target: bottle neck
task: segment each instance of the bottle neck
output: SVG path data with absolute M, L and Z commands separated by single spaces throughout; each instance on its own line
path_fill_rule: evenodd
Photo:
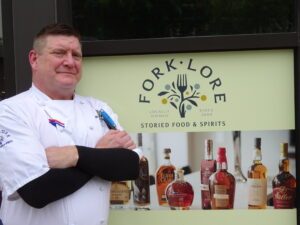
M 171 165 L 170 155 L 168 154 L 166 154 L 164 158 L 164 162 L 165 160 L 164 164 L 167 165 Z
M 208 139 L 209 140 L 205 140 L 205 154 L 204 159 L 207 160 L 212 160 L 213 158 L 213 153 L 212 140 Z
M 288 144 L 286 143 L 281 143 L 280 148 L 280 153 L 279 170 L 281 172 L 289 172 L 289 167 L 288 150 Z
M 217 170 L 227 170 L 228 167 L 227 164 L 226 149 L 224 148 L 219 148 L 218 151 L 217 159 L 216 160 L 217 166 Z
M 227 170 L 228 169 L 227 162 L 217 162 L 217 166 L 216 164 L 217 170 Z
M 258 163 L 262 160 L 262 158 L 261 149 L 257 148 L 255 148 L 255 150 L 253 152 L 253 162 Z
M 178 170 L 177 169 L 176 176 L 176 180 L 179 181 L 184 181 L 184 170 L 180 170 L 182 169 Z
M 279 171 L 282 172 L 289 172 L 289 161 L 287 158 L 285 159 L 280 160 L 279 165 Z

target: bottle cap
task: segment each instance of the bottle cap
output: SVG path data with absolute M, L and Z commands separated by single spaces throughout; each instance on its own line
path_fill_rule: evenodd
M 280 154 L 281 158 L 287 158 L 288 156 L 288 143 L 281 143 L 280 146 Z
M 261 138 L 255 138 L 255 148 L 260 149 L 261 149 Z
M 164 151 L 165 154 L 167 154 L 171 153 L 171 149 L 169 148 L 165 148 Z

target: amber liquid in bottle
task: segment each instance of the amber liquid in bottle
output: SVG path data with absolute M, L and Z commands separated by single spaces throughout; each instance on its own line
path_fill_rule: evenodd
M 279 209 L 290 209 L 295 207 L 296 191 L 296 180 L 294 176 L 289 172 L 288 148 L 288 143 L 281 143 L 280 148 L 279 172 L 274 178 L 272 182 L 273 193 L 273 198 L 274 208 Z
M 210 176 L 209 180 L 209 184 L 211 199 L 211 208 L 214 209 L 233 209 L 234 205 L 235 189 L 235 183 L 236 185 L 235 179 L 233 175 L 227 171 L 227 166 L 226 149 L 222 147 L 218 149 L 216 161 L 217 163 L 217 171 Z
M 135 209 L 144 209 L 149 210 L 150 200 L 150 185 L 149 170 L 149 166 L 147 158 L 143 155 L 140 160 L 139 165 L 139 177 L 135 180 L 133 182 L 133 200 L 135 207 Z M 140 132 L 138 135 L 138 145 L 142 150 L 142 135 Z
M 179 168 L 176 172 L 176 179 L 167 186 L 166 190 L 166 194 L 167 200 L 169 205 L 172 210 L 188 210 L 192 204 L 193 203 L 194 193 L 192 185 L 188 182 L 184 180 L 184 170 L 180 169 Z
M 200 170 L 201 190 L 201 203 L 202 209 L 211 209 L 211 200 L 209 188 L 209 178 L 215 171 L 216 173 L 216 162 L 213 158 L 213 141 L 209 139 L 205 140 L 205 156 L 204 160 L 201 161 L 200 166 Z
M 248 208 L 251 209 L 265 209 L 267 205 L 267 168 L 262 164 L 261 159 L 262 161 L 261 146 L 261 138 L 255 138 L 255 146 L 253 158 L 253 162 L 248 171 Z
M 160 206 L 168 206 L 168 204 L 165 193 L 166 188 L 170 182 L 171 183 L 175 178 L 175 173 L 176 167 L 171 164 L 170 157 L 171 150 L 170 148 L 166 148 L 164 149 L 165 159 L 165 163 L 159 167 L 157 171 L 156 172 L 156 188 L 157 192 L 158 202 Z

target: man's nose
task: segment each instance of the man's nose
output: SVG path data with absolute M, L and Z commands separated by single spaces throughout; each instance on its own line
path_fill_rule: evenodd
M 74 65 L 75 64 L 75 60 L 73 54 L 70 52 L 69 52 L 65 54 L 64 59 L 64 64 L 67 65 Z

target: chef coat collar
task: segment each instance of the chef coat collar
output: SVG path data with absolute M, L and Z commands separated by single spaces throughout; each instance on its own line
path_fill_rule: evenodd
M 46 103 L 48 101 L 55 101 L 52 99 L 40 90 L 32 83 L 32 85 L 30 89 L 31 93 L 35 94 L 34 95 L 40 103 Z M 74 98 L 71 100 L 62 100 L 65 101 L 77 101 L 78 97 L 74 92 Z M 58 101 L 60 101 L 59 99 Z

